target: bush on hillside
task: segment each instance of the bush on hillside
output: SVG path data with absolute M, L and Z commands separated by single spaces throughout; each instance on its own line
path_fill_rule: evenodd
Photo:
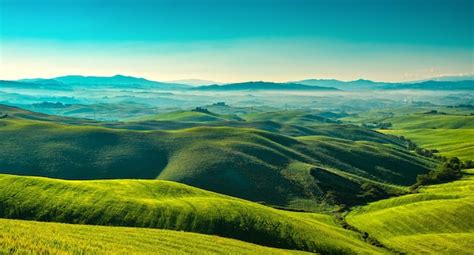
M 418 175 L 417 181 L 413 186 L 413 188 L 417 188 L 423 185 L 437 184 L 452 181 L 461 178 L 462 175 L 461 170 L 467 167 L 467 164 L 472 164 L 472 161 L 466 164 L 464 163 L 456 157 L 455 157 L 448 160 L 439 167 L 439 169 L 428 172 L 430 173 Z

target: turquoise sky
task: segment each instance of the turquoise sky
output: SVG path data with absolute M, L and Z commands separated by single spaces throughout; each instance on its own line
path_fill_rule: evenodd
M 335 78 L 345 80 L 361 78 L 392 81 L 413 80 L 442 75 L 460 75 L 474 72 L 473 0 L 364 0 L 360 1 L 338 0 L 253 0 L 161 0 L 150 1 L 58 0 L 0 0 L 0 79 L 12 79 L 30 77 L 47 77 L 69 74 L 100 75 L 126 74 L 161 80 L 197 78 L 224 81 L 261 80 L 280 81 L 311 78 Z

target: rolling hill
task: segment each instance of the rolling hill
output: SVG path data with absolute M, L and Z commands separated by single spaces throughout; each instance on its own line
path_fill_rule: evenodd
M 376 253 L 382 251 L 360 240 L 359 234 L 344 229 L 335 223 L 331 216 L 322 214 L 301 213 L 284 211 L 172 182 L 151 180 L 66 181 L 35 177 L 23 177 L 7 175 L 0 175 L 0 216 L 8 218 L 83 224 L 155 228 L 177 230 L 217 235 L 269 246 L 325 253 L 351 254 L 355 252 Z M 136 233 L 141 230 L 130 230 Z
M 437 162 L 416 155 L 406 150 L 404 146 L 381 134 L 371 131 L 360 133 L 354 132 L 354 137 L 347 137 L 358 141 L 322 136 L 291 137 L 254 129 L 226 127 L 201 127 L 169 131 L 139 131 L 73 124 L 33 119 L 28 115 L 24 118 L 17 114 L 0 120 L 0 138 L 2 142 L 0 164 L 3 173 L 42 176 L 69 179 L 154 178 L 177 181 L 208 190 L 256 201 L 262 201 L 273 205 L 301 207 L 296 205 L 295 201 L 304 201 L 317 207 L 328 192 L 333 191 L 331 185 L 349 179 L 352 184 L 349 197 L 354 202 L 361 202 L 356 198 L 362 190 L 360 185 L 369 182 L 384 190 L 385 195 L 398 194 L 404 190 L 389 185 L 411 185 L 419 173 L 427 173 Z M 330 185 L 324 187 L 320 183 L 321 175 L 334 177 L 323 182 Z M 332 132 L 328 126 L 321 134 Z M 365 142 L 364 136 L 374 140 Z M 342 197 L 347 195 L 335 193 Z M 306 204 L 304 208 L 312 208 Z
M 368 233 L 387 246 L 399 252 L 410 254 L 471 254 L 474 249 L 474 201 L 474 170 L 466 170 L 464 179 L 454 182 L 424 187 L 417 193 L 375 202 L 363 207 L 357 208 L 347 215 L 346 219 L 348 223 L 360 230 Z
M 343 121 L 348 121 L 354 123 L 392 123 L 388 129 L 380 130 L 378 132 L 399 136 L 403 136 L 413 141 L 420 146 L 432 150 L 437 150 L 440 154 L 451 157 L 458 157 L 463 160 L 474 160 L 474 140 L 469 138 L 474 136 L 474 117 L 471 113 L 472 109 L 452 108 L 437 106 L 424 107 L 426 108 L 410 107 L 406 107 L 395 109 L 386 110 L 382 112 L 378 111 L 374 111 L 354 116 L 342 118 Z

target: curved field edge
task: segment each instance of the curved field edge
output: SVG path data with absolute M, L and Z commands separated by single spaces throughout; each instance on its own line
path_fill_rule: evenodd
M 156 228 L 187 231 L 221 236 L 273 247 L 303 250 L 328 254 L 377 253 L 381 251 L 362 241 L 358 234 L 344 229 L 335 223 L 332 216 L 322 214 L 289 212 L 275 209 L 247 201 L 213 193 L 174 182 L 153 180 L 70 181 L 36 177 L 25 177 L 6 175 L 0 175 L 0 217 L 8 218 L 83 224 Z
M 383 200 L 375 202 L 363 207 L 356 208 L 346 216 L 346 220 L 349 224 L 362 231 L 368 233 L 386 246 L 401 252 L 410 254 L 431 253 L 471 254 L 474 247 L 474 170 L 465 170 L 465 176 L 460 180 L 449 183 L 429 186 L 422 188 L 419 193 Z
M 244 242 L 237 240 L 215 236 L 179 231 L 153 229 L 122 227 L 95 226 L 74 224 L 52 223 L 4 219 L 0 219 L 0 254 L 7 254 L 124 254 L 276 254 L 305 254 L 305 252 L 272 248 Z

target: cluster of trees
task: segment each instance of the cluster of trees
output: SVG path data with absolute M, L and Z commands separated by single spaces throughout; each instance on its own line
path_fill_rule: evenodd
M 0 112 L 0 119 L 2 119 L 8 117 L 8 113 L 4 113 Z
M 423 185 L 437 184 L 452 181 L 461 178 L 462 174 L 461 170 L 463 169 L 474 168 L 474 163 L 471 159 L 465 162 L 456 157 L 453 157 L 443 163 L 438 169 L 430 171 L 426 174 L 422 174 L 417 176 L 417 182 L 412 186 L 413 190 Z
M 204 113 L 210 113 L 210 111 L 206 108 L 200 107 L 196 107 L 196 108 L 192 110 L 192 111 Z
M 378 185 L 368 182 L 361 184 L 361 189 L 358 195 L 358 197 L 367 202 L 381 199 L 386 198 L 390 196 L 385 190 Z

